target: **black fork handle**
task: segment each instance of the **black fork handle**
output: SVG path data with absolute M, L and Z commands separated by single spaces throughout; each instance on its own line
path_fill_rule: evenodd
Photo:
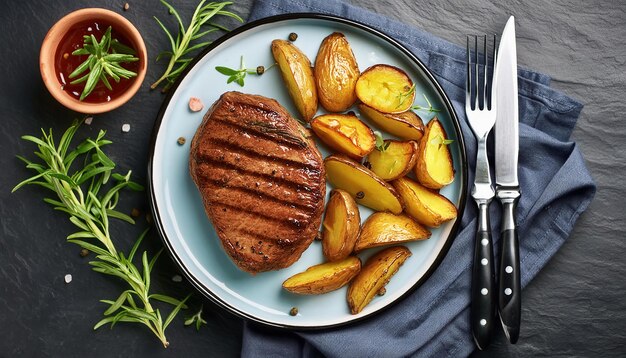
M 488 210 L 489 205 L 489 201 L 478 203 L 478 224 L 475 244 L 472 277 L 471 308 L 471 317 L 470 319 L 473 337 L 478 348 L 482 350 L 486 349 L 490 345 L 495 317 L 495 306 L 496 302 L 495 291 L 495 279 L 493 257 L 493 248 Z

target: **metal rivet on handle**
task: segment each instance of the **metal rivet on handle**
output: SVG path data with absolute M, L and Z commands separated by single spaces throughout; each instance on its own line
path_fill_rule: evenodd
M 509 288 L 505 288 L 504 292 L 507 296 L 512 294 L 512 290 Z

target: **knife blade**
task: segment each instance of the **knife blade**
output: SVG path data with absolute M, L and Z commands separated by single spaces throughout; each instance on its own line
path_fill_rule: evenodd
M 521 194 L 518 180 L 519 120 L 515 20 L 512 15 L 507 22 L 502 34 L 498 52 L 495 73 L 496 78 L 497 118 L 495 128 L 495 168 L 496 196 L 502 205 L 501 238 L 501 252 L 499 272 L 498 311 L 505 334 L 511 343 L 516 343 L 519 336 L 521 316 L 521 293 L 518 237 L 516 225 L 516 207 Z

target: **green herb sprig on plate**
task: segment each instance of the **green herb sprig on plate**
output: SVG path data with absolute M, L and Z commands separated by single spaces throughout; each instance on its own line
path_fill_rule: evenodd
M 391 143 L 392 142 L 387 142 L 383 139 L 382 134 L 378 131 L 374 131 L 375 141 L 375 146 L 377 150 L 381 152 L 385 152 Z
M 429 100 L 425 94 L 423 94 L 423 96 L 426 102 L 428 107 L 417 105 L 412 106 L 411 109 L 414 110 L 418 111 L 435 112 L 439 112 L 442 110 L 434 108 Z
M 164 81 L 167 81 L 162 91 L 166 91 L 174 83 L 177 78 L 186 68 L 192 59 L 192 53 L 205 47 L 211 43 L 211 41 L 206 41 L 192 44 L 192 42 L 200 39 L 213 32 L 221 30 L 227 31 L 229 30 L 220 25 L 208 21 L 216 15 L 221 15 L 233 18 L 243 23 L 243 19 L 235 13 L 223 9 L 233 3 L 231 2 L 222 2 L 218 3 L 212 2 L 205 4 L 205 0 L 200 1 L 192 16 L 191 21 L 186 28 L 176 9 L 165 0 L 161 0 L 161 3 L 169 9 L 169 13 L 175 16 L 178 24 L 178 32 L 175 38 L 158 18 L 154 17 L 157 22 L 166 34 L 170 42 L 171 50 L 160 53 L 157 58 L 157 61 L 163 57 L 169 57 L 170 59 L 165 71 L 161 77 L 151 85 L 152 90 L 156 88 Z M 208 27 L 208 29 L 201 31 L 203 29 Z
M 84 43 L 82 47 L 72 52 L 72 55 L 88 55 L 88 58 L 82 63 L 69 75 L 69 79 L 73 79 L 84 73 L 82 76 L 70 82 L 70 84 L 79 84 L 85 82 L 85 86 L 78 100 L 83 101 L 95 88 L 98 82 L 102 82 L 108 90 L 113 90 L 108 78 L 113 79 L 117 84 L 122 78 L 127 79 L 137 76 L 137 73 L 126 69 L 120 64 L 124 63 L 135 62 L 139 60 L 135 55 L 134 50 L 116 40 L 111 38 L 112 27 L 109 25 L 99 42 L 93 34 L 84 36 Z
M 80 230 L 66 237 L 68 241 L 94 253 L 96 259 L 90 262 L 94 271 L 117 277 L 126 283 L 128 287 L 114 300 L 100 300 L 110 306 L 104 313 L 105 317 L 95 325 L 94 330 L 110 322 L 112 328 L 117 322 L 133 322 L 145 325 L 154 333 L 166 348 L 169 344 L 164 331 L 182 308 L 186 308 L 185 302 L 189 296 L 182 300 L 156 293 L 150 293 L 151 272 L 162 250 L 150 259 L 145 251 L 141 254 L 141 268 L 133 263 L 139 246 L 146 234 L 147 230 L 143 232 L 127 255 L 117 250 L 110 234 L 110 219 L 115 218 L 134 225 L 134 220 L 130 216 L 115 210 L 122 189 L 143 190 L 142 186 L 130 180 L 131 172 L 123 175 L 114 172 L 115 164 L 101 149 L 112 142 L 105 138 L 105 132 L 101 130 L 95 139 L 87 139 L 70 151 L 70 144 L 81 122 L 75 121 L 62 136 L 57 145 L 51 130 L 47 132 L 42 129 L 42 138 L 26 135 L 21 138 L 37 145 L 38 149 L 35 154 L 42 161 L 35 162 L 19 156 L 28 169 L 35 171 L 35 175 L 23 181 L 13 188 L 13 192 L 25 185 L 38 185 L 51 191 L 55 197 L 43 199 L 56 209 L 67 214 L 70 221 Z M 159 309 L 154 306 L 156 300 L 175 306 L 165 320 Z M 79 170 L 72 170 L 72 166 L 80 166 Z
M 240 69 L 233 69 L 228 67 L 222 66 L 216 66 L 215 70 L 224 75 L 228 76 L 227 84 L 234 82 L 238 84 L 242 87 L 245 85 L 244 79 L 248 74 L 260 76 L 268 70 L 272 68 L 276 63 L 273 64 L 266 69 L 265 66 L 258 66 L 255 68 L 246 68 L 243 57 L 242 55 L 240 58 Z

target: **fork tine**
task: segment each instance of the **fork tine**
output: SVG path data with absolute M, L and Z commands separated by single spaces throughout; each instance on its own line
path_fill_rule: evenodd
M 478 54 L 478 39 L 477 41 L 478 36 L 476 34 L 474 37 L 474 49 L 475 51 L 474 56 L 475 64 L 474 62 L 475 79 L 475 83 L 474 87 L 475 93 L 475 104 L 474 109 L 479 109 L 479 75 Z
M 466 53 L 467 57 L 466 60 L 467 64 L 466 73 L 466 98 L 465 102 L 466 106 L 470 106 L 471 108 L 471 71 L 470 50 L 470 37 L 471 36 L 467 35 L 466 40 L 467 40 Z
M 496 55 L 497 47 L 497 37 L 494 33 L 493 38 L 492 60 L 492 73 L 491 82 L 489 107 L 490 111 L 494 106 L 495 101 L 494 90 L 493 83 L 494 85 L 495 75 L 495 69 L 497 58 L 497 53 Z
M 487 88 L 488 68 L 487 47 L 487 35 L 484 35 L 483 52 L 484 57 L 483 66 L 483 73 L 484 77 L 483 86 L 483 90 L 482 109 L 487 109 L 487 99 L 488 101 L 487 92 Z

